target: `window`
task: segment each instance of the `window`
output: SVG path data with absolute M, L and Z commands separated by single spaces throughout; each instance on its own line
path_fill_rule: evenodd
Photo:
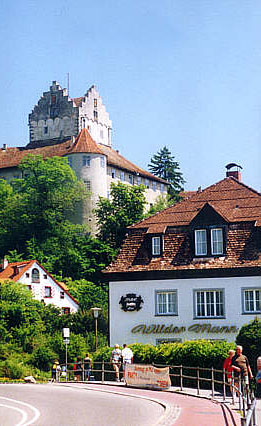
M 153 191 L 156 191 L 157 189 L 157 183 L 153 181 L 152 183 L 152 187 Z
M 68 163 L 71 168 L 72 166 L 72 158 L 71 157 L 67 157 Z
M 145 179 L 145 184 L 146 188 L 149 188 L 149 180 L 147 179 Z
M 26 273 L 26 277 L 29 278 L 30 275 L 27 271 Z
M 129 183 L 132 184 L 133 184 L 133 175 L 129 175 Z
M 51 287 L 49 287 L 45 286 L 44 289 L 44 297 L 47 298 L 51 298 L 52 296 Z
M 41 282 L 40 281 L 40 277 L 39 270 L 36 268 L 35 267 L 32 271 L 32 282 L 37 283 Z
M 43 277 L 45 279 L 47 279 L 47 274 L 44 274 Z
M 110 199 L 110 191 L 108 189 L 107 194 L 107 199 Z
M 65 296 L 64 291 L 60 291 L 60 299 L 64 299 Z
M 258 289 L 243 289 L 243 313 L 261 313 L 261 288 L 256 288 Z
M 175 291 L 165 290 L 167 291 L 156 291 L 156 315 L 177 315 L 177 293 L 176 289 Z
M 54 104 L 56 103 L 56 97 L 57 96 L 53 95 L 51 97 L 51 103 Z
M 97 100 L 98 99 L 94 98 L 94 108 L 97 108 Z
M 102 155 L 102 157 L 100 157 L 100 164 L 103 169 L 105 166 L 105 159 Z
M 48 127 L 46 125 L 44 128 L 44 134 L 47 134 L 48 132 Z
M 98 113 L 95 109 L 93 112 L 94 116 L 94 120 L 97 121 L 98 121 Z
M 115 169 L 112 169 L 111 173 L 111 177 L 114 178 L 116 177 L 116 173 Z
M 91 191 L 91 181 L 87 180 L 84 180 L 84 183 L 87 191 Z
M 212 228 L 208 227 L 209 228 L 195 230 L 195 256 L 205 256 L 209 255 L 210 256 L 220 255 L 224 254 L 224 239 L 223 234 L 224 232 L 223 228 L 219 228 L 213 227 Z
M 152 255 L 155 256 L 160 255 L 161 253 L 161 237 L 159 236 L 155 237 L 152 237 Z
M 207 253 L 207 237 L 206 230 L 196 230 L 195 233 L 195 253 L 197 256 L 200 255 L 206 255 Z
M 224 318 L 224 290 L 200 290 L 195 292 L 195 317 L 202 318 L 212 318 L 217 317 Z
M 137 185 L 141 185 L 141 178 L 139 175 L 137 178 Z
M 164 190 L 164 184 L 161 183 L 160 186 L 160 191 L 163 192 Z
M 84 155 L 82 160 L 83 162 L 83 166 L 90 167 L 91 157 L 89 156 Z
M 125 177 L 125 175 L 123 171 L 121 171 L 120 174 L 120 180 L 123 181 L 124 181 Z
M 221 228 L 217 228 L 215 229 L 211 229 L 211 253 L 214 255 L 222 254 L 223 252 L 223 232 Z
M 65 314 L 70 314 L 70 308 L 68 307 L 62 307 L 62 313 Z

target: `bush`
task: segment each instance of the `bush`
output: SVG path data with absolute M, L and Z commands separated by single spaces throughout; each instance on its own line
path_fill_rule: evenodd
M 255 376 L 257 369 L 257 359 L 261 354 L 261 320 L 257 317 L 248 324 L 242 326 L 236 339 L 236 344 L 243 346 L 243 354 L 246 355 L 249 360 L 252 370 L 252 371 Z

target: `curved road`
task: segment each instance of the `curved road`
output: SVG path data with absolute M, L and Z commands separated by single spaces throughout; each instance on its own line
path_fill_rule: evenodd
M 135 425 L 139 426 L 154 425 L 161 419 L 165 412 L 164 407 L 158 403 L 151 401 L 151 400 L 95 390 L 87 386 L 76 386 L 56 385 L 48 384 L 44 385 L 20 384 L 2 384 L 0 387 L 0 426 L 27 426 L 31 425 L 44 426 L 59 426 L 64 425 L 68 426 L 95 425 L 95 426 L 120 425 L 128 426 Z

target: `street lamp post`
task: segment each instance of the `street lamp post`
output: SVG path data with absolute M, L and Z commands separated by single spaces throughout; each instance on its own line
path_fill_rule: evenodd
M 69 343 L 70 331 L 70 329 L 68 328 L 63 328 L 63 336 L 64 342 L 66 349 L 65 357 L 66 371 L 66 382 L 67 380 L 67 347 Z
M 99 311 L 101 311 L 101 308 L 93 307 L 95 308 L 91 308 L 91 310 L 92 310 L 95 321 L 95 344 L 96 350 L 97 352 L 98 342 L 98 327 L 97 323 L 98 321 Z

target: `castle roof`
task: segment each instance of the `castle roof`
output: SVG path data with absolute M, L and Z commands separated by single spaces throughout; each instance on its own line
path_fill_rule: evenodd
M 47 145 L 34 148 L 30 147 L 26 148 L 22 147 L 9 148 L 9 147 L 0 149 L 0 170 L 12 167 L 17 167 L 25 156 L 29 154 L 34 155 L 42 155 L 43 158 L 58 156 L 62 157 L 70 154 L 85 153 L 93 153 L 102 154 L 107 157 L 107 163 L 109 166 L 121 168 L 125 170 L 142 176 L 146 178 L 167 184 L 165 180 L 155 176 L 132 163 L 124 157 L 117 151 L 105 145 L 96 143 L 92 138 L 87 129 L 82 129 L 81 131 L 75 140 L 73 138 L 61 143 Z

